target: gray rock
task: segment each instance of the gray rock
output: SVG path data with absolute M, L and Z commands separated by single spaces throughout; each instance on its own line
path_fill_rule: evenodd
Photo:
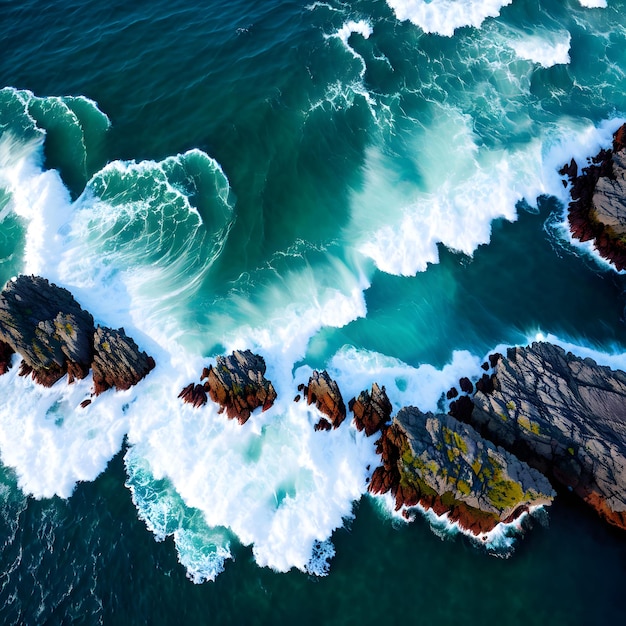
M 626 529 L 626 373 L 600 366 L 590 359 L 581 359 L 550 343 L 533 343 L 530 347 L 509 349 L 507 358 L 499 361 L 495 368 L 495 387 L 492 393 L 476 392 L 471 421 L 484 434 L 578 494 L 611 523 Z
M 92 340 L 94 329 L 93 317 L 81 308 L 69 291 L 50 283 L 42 277 L 21 275 L 13 281 L 9 281 L 0 295 L 0 340 L 6 343 L 23 358 L 24 364 L 22 372 L 32 372 L 34 377 L 43 384 L 51 385 L 68 371 L 71 377 L 83 378 L 87 375 L 92 358 Z
M 593 196 L 590 216 L 607 228 L 613 237 L 622 237 L 626 235 L 626 151 L 623 150 L 612 155 L 614 178 L 600 177 L 597 182 Z
M 98 326 L 94 334 L 94 357 L 92 368 L 95 396 L 110 388 L 114 388 L 118 390 L 126 390 L 144 378 L 155 366 L 154 359 L 145 352 L 140 350 L 134 340 L 126 335 L 123 328 L 115 330 Z

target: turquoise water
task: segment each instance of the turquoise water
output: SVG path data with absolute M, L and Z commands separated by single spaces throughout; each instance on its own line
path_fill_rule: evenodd
M 385 385 L 395 408 L 411 403 L 432 411 L 459 376 L 477 374 L 484 356 L 497 346 L 524 343 L 540 334 L 624 368 L 624 280 L 586 248 L 572 244 L 563 223 L 567 194 L 557 170 L 574 155 L 581 163 L 608 143 L 626 114 L 626 12 L 623 2 L 609 0 L 605 8 L 543 0 L 302 2 L 120 3 L 65 2 L 54 6 L 34 1 L 1 3 L 0 31 L 5 52 L 0 59 L 0 267 L 2 282 L 19 272 L 38 273 L 70 289 L 100 323 L 124 327 L 159 363 L 152 375 L 128 394 L 104 394 L 85 411 L 77 407 L 89 393 L 89 381 L 45 392 L 10 373 L 0 379 L 1 535 L 0 614 L 4 623 L 192 623 L 225 624 L 429 622 L 481 624 L 500 618 L 512 624 L 598 624 L 621 616 L 620 595 L 626 573 L 626 540 L 562 494 L 504 560 L 484 553 L 450 530 L 434 529 L 420 516 L 410 525 L 396 520 L 383 501 L 363 494 L 376 459 L 373 443 L 347 425 L 331 433 L 313 433 L 316 415 L 291 400 L 314 367 L 328 367 L 348 399 L 375 380 Z M 216 355 L 246 346 L 262 354 L 280 398 L 274 408 L 239 428 L 210 407 L 198 412 L 178 403 L 176 395 Z M 509 554 L 509 540 L 491 550 Z

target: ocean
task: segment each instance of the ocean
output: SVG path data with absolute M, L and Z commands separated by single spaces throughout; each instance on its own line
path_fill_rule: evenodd
M 558 170 L 573 157 L 581 164 L 611 143 L 612 134 L 626 119 L 626 3 L 622 0 L 424 0 L 165 2 L 0 0 L 0 283 L 20 273 L 38 274 L 67 289 L 103 325 L 124 328 L 158 363 L 153 373 L 128 392 L 107 392 L 82 409 L 91 381 L 42 389 L 12 369 L 0 381 L 0 620 L 4 624 L 415 624 L 602 624 L 621 619 L 626 567 L 626 539 L 564 492 L 523 529 L 506 529 L 482 550 L 443 520 L 419 514 L 409 524 L 394 513 L 388 498 L 367 495 L 367 481 L 377 463 L 374 441 L 347 423 L 333 432 L 314 432 L 316 410 L 292 399 L 314 369 L 327 368 L 348 400 L 375 382 L 385 386 L 393 406 L 445 411 L 444 394 L 462 376 L 478 376 L 486 354 L 544 337 L 607 365 L 626 369 L 625 280 L 585 245 L 571 240 L 565 214 L 570 192 Z M 198 411 L 176 397 L 218 355 L 246 347 L 263 356 L 279 398 L 273 407 L 240 426 L 209 404 Z

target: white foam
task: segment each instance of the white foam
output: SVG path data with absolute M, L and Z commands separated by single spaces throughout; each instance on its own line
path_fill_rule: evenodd
M 514 40 L 509 44 L 519 58 L 524 60 L 528 60 L 538 64 L 545 68 L 560 64 L 569 64 L 570 60 L 569 53 L 570 49 L 571 35 L 567 32 L 554 34 L 547 33 L 535 34 Z
M 409 20 L 427 33 L 434 33 L 449 37 L 453 36 L 456 29 L 467 26 L 480 27 L 486 18 L 499 16 L 501 8 L 510 4 L 513 0 L 430 0 L 387 0 L 387 4 L 393 9 L 397 19 L 401 21 Z
M 400 360 L 374 352 L 361 350 L 346 346 L 331 359 L 330 368 L 346 400 L 357 396 L 363 390 L 370 390 L 372 383 L 376 382 L 381 386 L 385 386 L 386 392 L 395 412 L 406 406 L 417 406 L 423 411 L 436 411 L 441 409 L 440 403 L 443 395 L 453 386 L 457 386 L 460 378 L 464 376 L 470 376 L 472 372 L 479 372 L 482 360 L 467 351 L 453 351 L 451 362 L 447 364 L 440 370 L 429 364 L 423 364 L 416 368 L 408 365 Z
M 607 8 L 607 0 L 579 0 L 580 6 L 587 8 Z
M 0 410 L 0 454 L 3 464 L 16 469 L 19 487 L 26 493 L 41 499 L 54 496 L 69 497 L 78 481 L 94 480 L 105 468 L 108 462 L 120 448 L 128 425 L 125 413 L 127 405 L 135 401 L 138 391 L 104 395 L 84 409 L 78 405 L 90 395 L 91 377 L 69 386 L 63 381 L 49 389 L 37 385 L 29 378 L 18 377 L 18 358 L 14 358 L 15 365 L 8 373 L 0 377 L 0 390 L 3 400 Z
M 143 394 L 141 407 L 129 412 L 131 423 L 128 438 L 133 447 L 132 454 L 147 461 L 152 474 L 157 480 L 167 477 L 187 506 L 201 511 L 208 527 L 225 527 L 232 531 L 244 545 L 251 545 L 256 562 L 282 572 L 294 568 L 322 573 L 321 563 L 333 552 L 325 543 L 336 528 L 352 515 L 352 504 L 366 489 L 367 466 L 376 462 L 373 443 L 349 427 L 323 433 L 313 431 L 320 414 L 303 402 L 293 403 L 293 394 L 280 394 L 275 406 L 264 413 L 255 413 L 243 427 L 219 414 L 212 402 L 199 411 L 183 405 L 175 398 L 180 386 L 180 384 L 155 384 Z M 295 390 L 297 380 L 289 385 Z M 275 381 L 280 388 L 286 384 Z
M 478 246 L 490 242 L 491 222 L 499 217 L 513 222 L 517 217 L 516 204 L 524 199 L 530 207 L 536 207 L 539 195 L 553 195 L 565 204 L 570 200 L 557 171 L 573 157 L 580 163 L 597 152 L 600 145 L 606 144 L 620 123 L 619 119 L 608 120 L 596 127 L 588 123 L 565 118 L 519 147 L 493 149 L 479 144 L 471 129 L 471 118 L 444 107 L 439 116 L 440 122 L 425 130 L 420 140 L 421 150 L 416 156 L 416 166 L 420 171 L 423 181 L 420 189 L 402 183 L 380 152 L 373 148 L 368 152 L 365 186 L 352 197 L 352 221 L 349 231 L 356 236 L 355 245 L 361 253 L 372 259 L 380 270 L 395 275 L 412 275 L 426 269 L 428 263 L 438 263 L 437 244 L 441 243 L 453 250 L 472 255 Z

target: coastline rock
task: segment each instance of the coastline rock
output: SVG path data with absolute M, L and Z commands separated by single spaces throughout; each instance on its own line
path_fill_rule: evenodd
M 249 418 L 252 412 L 261 405 L 263 412 L 271 407 L 277 395 L 271 382 L 264 377 L 266 366 L 264 360 L 261 356 L 253 354 L 250 350 L 242 351 L 235 350 L 229 357 L 217 356 L 215 367 L 204 368 L 201 380 L 205 379 L 204 388 L 214 402 L 221 406 L 220 412 L 225 410 L 229 419 L 237 418 L 240 424 L 244 424 Z
M 337 384 L 325 370 L 320 372 L 314 370 L 309 380 L 308 386 L 301 386 L 301 390 L 309 405 L 314 403 L 319 411 L 325 415 L 328 419 L 323 417 L 315 426 L 315 430 L 329 430 L 332 428 L 336 428 L 345 420 L 346 414 L 346 408 L 341 393 Z
M 482 434 L 510 451 L 537 469 L 576 493 L 610 523 L 626 530 L 626 373 L 597 365 L 592 359 L 581 359 L 550 343 L 533 343 L 530 347 L 509 349 L 506 359 L 501 359 L 495 367 L 493 391 L 476 391 L 470 421 Z
M 92 366 L 94 392 L 96 396 L 110 388 L 118 390 L 126 390 L 133 386 L 147 375 L 155 366 L 155 360 L 145 352 L 140 350 L 134 340 L 126 335 L 123 328 L 115 330 L 98 326 L 94 334 L 94 355 Z
M 12 355 L 15 353 L 12 347 L 6 342 L 0 341 L 0 375 L 4 374 L 10 369 L 11 365 Z
M 594 245 L 599 254 L 614 265 L 618 271 L 626 268 L 626 124 L 614 134 L 612 150 L 601 150 L 588 166 L 578 176 L 578 166 L 574 160 L 560 170 L 560 174 L 568 176 L 572 185 L 571 194 L 572 199 L 568 208 L 568 218 L 572 236 L 582 242 L 594 240 Z
M 190 383 L 179 393 L 178 398 L 180 398 L 186 403 L 192 404 L 196 409 L 208 402 L 206 391 L 203 385 L 199 384 Z
M 450 521 L 458 523 L 461 528 L 477 536 L 494 529 L 500 523 L 511 523 L 533 507 L 551 504 L 555 494 L 549 482 L 543 475 L 501 448 L 484 439 L 471 427 L 458 421 L 451 416 L 423 413 L 414 407 L 407 407 L 400 410 L 379 441 L 378 450 L 383 458 L 383 466 L 376 469 L 370 483 L 370 491 L 376 493 L 391 492 L 395 498 L 397 510 L 419 504 L 440 516 L 447 512 Z
M 21 275 L 14 280 L 9 281 L 0 295 L 0 339 L 23 358 L 23 367 L 19 369 L 21 375 L 31 374 L 36 381 L 49 387 L 67 373 L 69 382 L 87 376 L 93 355 L 92 341 L 94 330 L 93 316 L 81 308 L 69 291 L 50 283 L 42 277 Z
M 366 390 L 362 391 L 356 400 L 353 398 L 349 403 L 349 409 L 353 412 L 354 416 L 353 420 L 355 425 L 359 431 L 364 431 L 368 437 L 377 432 L 390 420 L 392 410 L 392 406 L 387 396 L 385 387 L 380 388 L 377 383 L 373 383 L 371 394 Z

